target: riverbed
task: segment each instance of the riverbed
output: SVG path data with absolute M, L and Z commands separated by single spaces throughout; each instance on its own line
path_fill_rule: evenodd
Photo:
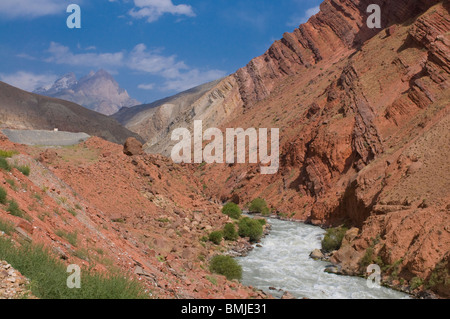
M 341 276 L 324 272 L 325 267 L 331 264 L 326 262 L 313 260 L 309 256 L 313 250 L 321 247 L 321 240 L 326 232 L 321 228 L 301 223 L 285 221 L 274 219 L 267 219 L 272 227 L 269 235 L 262 239 L 261 243 L 262 247 L 255 247 L 248 256 L 235 258 L 244 270 L 242 284 L 258 288 L 280 299 L 286 290 L 295 297 L 300 299 L 304 298 L 315 299 L 396 299 L 409 298 L 409 295 L 385 287 L 369 288 L 365 279 L 359 277 Z

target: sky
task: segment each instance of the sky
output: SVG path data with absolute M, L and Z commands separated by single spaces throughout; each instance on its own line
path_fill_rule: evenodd
M 149 103 L 233 73 L 254 58 L 264 53 L 274 41 L 280 39 L 284 32 L 291 32 L 311 16 L 318 12 L 321 0 L 0 0 L 0 80 L 28 91 L 50 84 L 66 73 L 73 72 L 79 78 L 93 71 L 104 69 L 111 73 L 122 88 L 126 89 L 130 96 L 144 103 Z M 70 4 L 77 4 L 81 11 L 81 28 L 68 29 L 67 18 L 72 14 L 66 10 Z

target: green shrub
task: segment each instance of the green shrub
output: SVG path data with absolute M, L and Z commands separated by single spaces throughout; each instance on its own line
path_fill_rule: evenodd
M 7 209 L 8 212 L 12 215 L 18 217 L 24 217 L 24 213 L 20 208 L 17 202 L 13 199 L 9 201 L 9 205 Z
M 258 241 L 261 237 L 263 233 L 263 228 L 260 222 L 251 218 L 247 217 L 246 217 L 242 219 L 241 219 L 238 224 L 239 228 L 238 232 L 241 237 L 249 237 L 251 241 Z
M 23 175 L 28 176 L 30 175 L 30 167 L 25 165 L 21 166 L 14 166 L 16 169 L 20 171 Z
M 255 219 L 263 226 L 265 226 L 267 223 L 266 219 L 262 218 L 258 219 Z
M 10 165 L 6 159 L 2 157 L 0 157 L 0 169 L 7 171 L 10 171 L 11 170 L 11 166 Z
M 242 212 L 240 208 L 237 204 L 230 202 L 223 206 L 222 212 L 227 215 L 231 218 L 238 220 L 241 216 Z
M 242 267 L 234 259 L 229 256 L 218 255 L 212 258 L 210 265 L 210 271 L 224 276 L 229 280 L 237 279 L 241 281 L 242 275 Z
M 209 241 L 213 242 L 214 244 L 219 245 L 221 242 L 223 238 L 223 234 L 222 231 L 215 231 L 211 233 L 210 233 L 209 237 Z
M 225 240 L 231 241 L 235 241 L 237 240 L 239 236 L 236 230 L 236 228 L 234 224 L 229 223 L 224 226 L 223 232 Z
M 260 213 L 265 216 L 266 216 L 270 215 L 270 211 L 265 200 L 261 198 L 255 198 L 249 205 L 249 211 L 253 213 Z
M 411 279 L 410 284 L 410 288 L 413 290 L 415 290 L 421 287 L 424 283 L 423 279 L 422 279 L 419 277 L 415 277 Z
M 373 263 L 373 259 L 374 249 L 373 247 L 368 247 L 364 255 L 360 261 L 359 262 L 360 268 L 361 266 L 364 270 L 365 269 L 370 265 Z
M 2 204 L 6 204 L 7 192 L 3 187 L 0 187 L 0 203 Z
M 342 241 L 348 229 L 344 227 L 339 227 L 335 228 L 332 228 L 328 229 L 323 240 L 322 241 L 322 250 L 326 252 L 333 252 L 331 251 L 337 250 L 341 247 Z
M 448 265 L 448 260 L 446 263 L 444 260 L 437 264 L 430 277 L 426 285 L 426 288 L 439 291 L 439 290 L 443 291 L 450 292 L 450 268 Z
M 56 259 L 43 247 L 31 244 L 25 244 L 20 247 L 16 247 L 10 240 L 0 238 L 0 260 L 6 260 L 24 276 L 30 279 L 31 283 L 30 288 L 34 296 L 43 299 L 139 299 L 146 298 L 144 290 L 140 283 L 132 280 L 127 276 L 116 270 L 108 274 L 99 273 L 95 273 L 86 269 L 82 269 L 81 274 L 81 289 L 69 289 L 67 286 L 67 279 L 69 274 L 65 265 L 60 261 Z

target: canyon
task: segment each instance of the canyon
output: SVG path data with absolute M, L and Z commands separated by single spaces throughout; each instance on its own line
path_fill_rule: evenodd
M 231 128 L 280 127 L 281 160 L 279 173 L 273 176 L 262 176 L 257 165 L 205 165 L 197 175 L 206 186 L 205 191 L 211 196 L 225 202 L 230 200 L 243 205 L 258 197 L 265 198 L 274 214 L 326 227 L 344 225 L 358 228 L 358 233 L 334 255 L 333 261 L 341 265 L 345 274 L 365 274 L 361 262 L 365 257 L 384 266 L 386 280 L 395 284 L 416 280 L 426 281 L 437 276 L 436 272 L 444 272 L 435 290 L 448 295 L 449 249 L 449 152 L 449 81 L 450 32 L 449 1 L 356 1 L 332 0 L 321 3 L 320 12 L 293 32 L 284 34 L 282 39 L 274 43 L 267 52 L 233 74 L 221 80 L 181 111 L 169 102 L 152 108 L 150 116 L 147 109 L 136 111 L 130 121 L 116 117 L 126 128 L 140 133 L 145 127 L 163 125 L 158 133 L 146 136 L 146 151 L 169 156 L 174 143 L 170 138 L 171 132 L 180 127 L 190 127 L 195 120 L 203 120 L 205 127 Z M 382 29 L 368 29 L 366 7 L 373 3 L 380 5 L 382 12 Z

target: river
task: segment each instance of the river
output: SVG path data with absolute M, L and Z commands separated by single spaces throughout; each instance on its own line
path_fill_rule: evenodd
M 243 278 L 242 282 L 244 285 L 256 287 L 278 298 L 282 296 L 283 292 L 268 289 L 272 287 L 290 292 L 295 298 L 326 299 L 390 299 L 409 298 L 409 295 L 385 287 L 373 288 L 368 288 L 366 280 L 359 277 L 341 276 L 323 272 L 329 263 L 321 261 L 315 261 L 308 256 L 315 249 L 321 247 L 321 241 L 325 231 L 319 227 L 293 222 L 271 219 L 267 219 L 272 227 L 270 234 L 261 241 L 262 247 L 256 247 L 248 256 L 236 258 L 243 269 Z

